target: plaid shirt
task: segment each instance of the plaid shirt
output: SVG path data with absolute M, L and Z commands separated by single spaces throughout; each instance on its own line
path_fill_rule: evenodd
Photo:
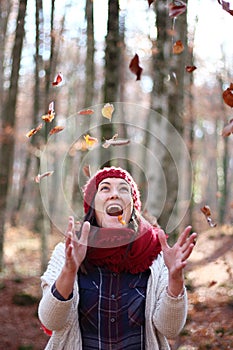
M 78 282 L 80 290 L 79 313 L 82 336 L 83 350 L 126 350 L 145 350 L 144 338 L 145 310 L 145 300 L 147 283 L 150 273 L 149 269 L 142 273 L 135 274 L 125 273 L 115 274 L 104 268 L 94 268 L 86 274 L 79 273 L 78 278 Z

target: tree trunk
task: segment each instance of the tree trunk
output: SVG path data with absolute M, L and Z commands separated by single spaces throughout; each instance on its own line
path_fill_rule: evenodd
M 119 0 L 108 0 L 108 20 L 106 41 L 105 58 L 105 72 L 104 95 L 104 102 L 107 103 L 115 102 L 118 100 L 119 92 L 120 61 L 120 45 L 119 22 Z M 111 123 L 107 123 L 104 125 L 102 125 L 101 134 L 102 132 L 102 138 L 108 139 L 113 136 L 113 128 Z M 111 151 L 111 146 L 104 152 L 104 159 L 102 156 L 101 159 L 101 163 L 106 165 L 111 165 L 112 158 Z M 101 156 L 103 155 L 101 152 Z
M 162 139 L 164 143 L 163 148 L 158 155 L 162 169 L 162 175 L 165 179 L 167 192 L 162 211 L 159 218 L 159 224 L 169 232 L 173 231 L 176 225 L 177 215 L 177 211 L 178 189 L 183 179 L 179 179 L 178 173 L 181 157 L 180 141 L 179 137 L 174 138 L 174 132 L 176 129 L 182 138 L 183 132 L 183 109 L 184 91 L 185 51 L 178 55 L 172 53 L 174 41 L 181 40 L 186 49 L 187 23 L 186 12 L 176 19 L 169 19 L 166 2 L 159 1 L 155 3 L 157 32 L 156 49 L 157 53 L 153 57 L 153 79 L 154 83 L 152 95 L 152 109 L 159 113 L 156 127 L 160 130 Z M 164 189 L 160 187 L 161 177 L 155 175 L 154 169 L 151 169 L 151 180 L 155 194 L 153 200 L 153 206 L 157 206 L 156 200 L 160 204 L 164 195 Z M 172 22 L 176 33 L 172 38 L 169 34 L 169 30 L 172 26 Z M 151 146 L 157 154 L 157 144 Z
M 12 68 L 10 81 L 10 85 L 7 98 L 3 108 L 2 117 L 3 136 L 2 145 L 0 152 L 0 162 L 1 166 L 0 171 L 0 269 L 3 269 L 3 256 L 4 234 L 5 219 L 7 204 L 7 195 L 11 183 L 13 166 L 14 148 L 14 138 L 16 114 L 16 108 L 19 74 L 21 56 L 25 31 L 24 26 L 27 2 L 27 0 L 20 0 L 19 5 L 15 38 L 15 41 L 12 54 Z

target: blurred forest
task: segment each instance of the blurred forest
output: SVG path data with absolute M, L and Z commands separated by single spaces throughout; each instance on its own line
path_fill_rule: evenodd
M 160 225 L 170 233 L 174 233 L 179 225 L 190 223 L 198 231 L 198 222 L 204 222 L 211 215 L 214 222 L 231 224 L 233 213 L 232 173 L 233 161 L 231 152 L 232 62 L 233 51 L 229 29 L 232 13 L 227 2 L 214 0 L 202 2 L 195 0 L 181 2 L 134 0 L 54 1 L 31 0 L 11 1 L 1 0 L 0 7 L 1 30 L 0 43 L 0 147 L 0 267 L 4 267 L 4 236 L 6 228 L 22 225 L 40 234 L 42 242 L 42 269 L 47 263 L 47 236 L 55 228 L 63 232 L 68 215 L 75 215 L 77 220 L 82 219 L 82 187 L 89 174 L 106 164 L 126 166 L 137 180 L 145 203 L 144 210 L 146 217 L 156 217 Z M 117 147 L 102 147 L 105 140 L 112 140 L 115 136 L 130 142 Z M 200 209 L 207 205 L 212 212 L 203 215 Z M 84 140 L 86 134 L 98 141 Z M 42 175 L 42 170 L 47 176 L 38 179 L 37 174 Z

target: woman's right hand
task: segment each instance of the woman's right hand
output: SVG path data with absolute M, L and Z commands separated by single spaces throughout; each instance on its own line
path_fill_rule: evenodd
M 90 223 L 86 221 L 86 222 L 83 223 L 81 235 L 79 239 L 77 237 L 74 227 L 74 217 L 70 216 L 67 230 L 66 234 L 65 249 L 65 254 L 66 258 L 65 263 L 65 268 L 71 273 L 72 273 L 76 274 L 78 270 L 86 255 L 87 249 L 88 236 L 90 231 Z

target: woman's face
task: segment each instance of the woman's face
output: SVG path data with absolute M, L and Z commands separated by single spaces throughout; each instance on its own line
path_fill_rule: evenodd
M 123 227 L 122 222 L 120 222 L 118 217 L 121 215 L 123 220 L 128 224 L 131 217 L 132 212 L 133 208 L 133 202 L 130 185 L 123 179 L 117 178 L 106 178 L 99 183 L 97 191 L 94 202 L 95 208 L 95 214 L 97 222 L 100 227 Z

